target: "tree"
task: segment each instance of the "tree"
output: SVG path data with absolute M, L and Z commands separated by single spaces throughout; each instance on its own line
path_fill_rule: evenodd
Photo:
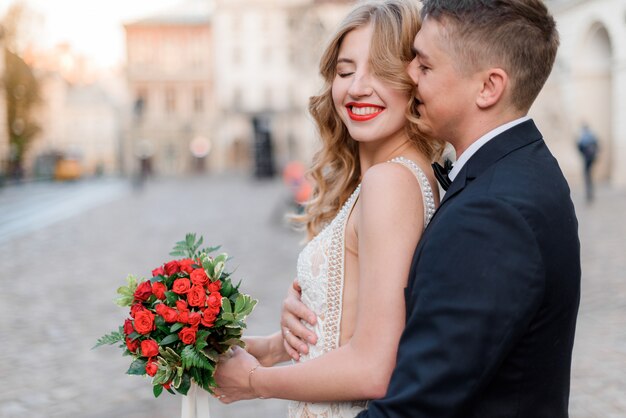
M 7 108 L 7 124 L 9 131 L 10 154 L 8 160 L 8 173 L 15 177 L 21 177 L 23 172 L 22 167 L 23 159 L 28 147 L 32 140 L 39 132 L 40 128 L 35 119 L 34 111 L 40 100 L 39 89 L 39 84 L 33 73 L 32 69 L 26 64 L 22 58 L 7 49 L 5 53 L 5 64 L 4 87 L 6 92 Z
M 19 56 L 19 47 L 21 39 L 20 25 L 25 24 L 28 14 L 23 4 L 17 3 L 10 7 L 1 22 L 4 29 L 4 44 L 5 73 L 1 82 L 6 92 L 7 110 L 7 124 L 9 132 L 9 139 L 10 149 L 8 159 L 8 174 L 15 177 L 21 177 L 23 172 L 22 167 L 24 156 L 30 143 L 40 130 L 39 126 L 36 122 L 34 113 L 40 100 L 40 89 L 38 81 L 29 65 Z

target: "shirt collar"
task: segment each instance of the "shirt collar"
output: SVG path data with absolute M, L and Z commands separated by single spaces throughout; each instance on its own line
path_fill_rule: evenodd
M 466 163 L 482 146 L 495 137 L 505 131 L 521 123 L 531 119 L 528 115 L 512 121 L 499 126 L 484 135 L 470 145 L 458 158 L 456 162 L 454 162 L 452 170 L 449 172 L 448 176 L 452 182 Z

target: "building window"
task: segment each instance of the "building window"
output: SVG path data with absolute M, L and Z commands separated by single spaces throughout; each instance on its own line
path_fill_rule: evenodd
M 173 88 L 167 88 L 165 92 L 165 109 L 167 114 L 171 114 L 175 113 L 176 109 L 176 98 L 175 89 Z
M 193 93 L 193 108 L 195 113 L 199 113 L 203 112 L 204 108 L 204 89 L 199 86 L 194 88 Z

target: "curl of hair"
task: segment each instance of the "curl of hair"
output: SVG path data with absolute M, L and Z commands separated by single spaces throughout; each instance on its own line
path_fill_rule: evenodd
M 322 56 L 319 69 L 324 81 L 324 86 L 320 94 L 310 98 L 309 111 L 314 119 L 323 145 L 314 157 L 312 167 L 308 174 L 314 185 L 312 197 L 305 205 L 304 214 L 292 218 L 297 222 L 305 225 L 309 238 L 315 236 L 335 215 L 359 183 L 361 174 L 358 143 L 351 138 L 334 105 L 332 95 L 332 84 L 335 77 L 338 54 L 343 40 L 350 31 L 371 24 L 373 28 L 369 62 L 374 75 L 392 87 L 406 93 L 411 99 L 407 104 L 407 118 L 406 131 L 409 139 L 418 150 L 433 159 L 439 156 L 444 146 L 443 141 L 428 138 L 420 132 L 413 94 L 415 87 L 407 73 L 407 66 L 413 59 L 412 44 L 420 26 L 419 7 L 416 0 L 388 0 L 360 2 L 342 22 Z

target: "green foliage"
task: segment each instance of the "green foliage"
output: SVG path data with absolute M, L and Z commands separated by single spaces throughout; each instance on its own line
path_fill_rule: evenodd
M 116 299 L 116 303 L 118 306 L 125 307 L 131 306 L 134 300 L 134 294 L 137 288 L 138 284 L 137 278 L 133 275 L 129 275 L 126 280 L 127 280 L 127 286 L 122 286 L 117 289 L 117 293 L 121 296 Z
M 170 255 L 178 257 L 189 258 L 194 260 L 199 257 L 201 253 L 208 254 L 218 250 L 221 246 L 199 249 L 203 242 L 203 237 L 196 239 L 196 233 L 189 233 L 185 235 L 185 240 L 177 242 L 174 247 L 174 248 L 170 253 Z
M 179 337 L 178 334 L 174 333 L 168 335 L 161 340 L 160 345 L 163 346 L 168 345 L 174 342 L 179 341 Z
M 118 331 L 112 332 L 99 338 L 97 342 L 92 348 L 93 349 L 103 345 L 110 345 L 115 344 L 120 342 L 124 342 L 125 338 L 123 331 L 123 327 L 120 326 Z
M 193 367 L 198 368 L 209 370 L 214 370 L 214 366 L 211 362 L 206 356 L 201 354 L 194 346 L 188 345 L 181 351 L 181 356 L 184 369 L 188 370 Z
M 145 372 L 145 368 L 148 361 L 138 358 L 131 363 L 131 364 L 128 370 L 127 369 L 127 374 L 132 375 L 143 375 L 147 372 Z
M 232 272 L 225 271 L 229 256 L 224 253 L 212 257 L 207 255 L 221 247 L 201 248 L 204 239 L 193 234 L 187 234 L 185 240 L 177 242 L 170 255 L 192 259 L 193 263 L 204 269 L 211 281 L 221 280 L 222 309 L 213 327 L 204 330 L 202 326 L 197 330 L 195 345 L 186 345 L 181 342 L 178 333 L 185 325 L 179 322 L 167 323 L 161 315 L 155 315 L 155 329 L 146 335 L 141 335 L 134 331 L 125 337 L 123 325 L 117 331 L 101 337 L 93 348 L 106 344 L 122 343 L 123 354 L 132 356 L 133 360 L 127 372 L 128 374 L 145 375 L 146 359 L 129 352 L 124 342 L 126 337 L 134 341 L 139 341 L 149 338 L 155 340 L 159 346 L 159 355 L 153 359 L 157 365 L 155 374 L 152 378 L 153 393 L 156 398 L 163 393 L 164 385 L 171 384 L 171 389 L 165 389 L 172 393 L 187 394 L 192 381 L 211 393 L 216 384 L 213 375 L 219 356 L 234 346 L 246 347 L 241 339 L 243 331 L 246 327 L 245 320 L 258 302 L 249 296 L 240 294 L 239 289 L 241 281 L 234 286 L 231 279 Z M 163 303 L 167 306 L 175 308 L 177 300 L 186 300 L 185 295 L 179 295 L 170 290 L 176 278 L 186 277 L 187 273 L 181 272 L 176 274 L 153 277 L 152 282 L 161 281 L 166 288 L 164 301 L 157 300 L 154 294 L 141 304 L 154 313 L 157 305 Z M 139 284 L 138 278 L 130 274 L 127 279 L 127 284 L 117 289 L 118 297 L 115 303 L 124 307 L 132 306 L 135 301 L 134 294 Z M 197 312 L 192 306 L 190 309 Z

